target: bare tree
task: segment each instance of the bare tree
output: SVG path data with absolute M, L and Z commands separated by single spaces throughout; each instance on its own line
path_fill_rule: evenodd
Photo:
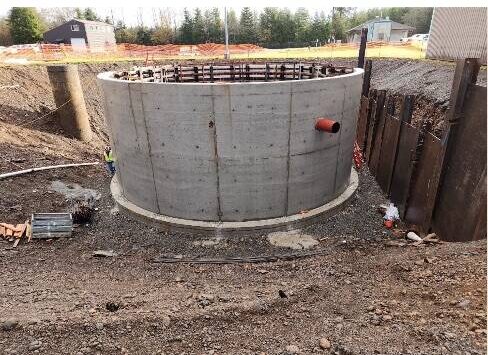
M 51 29 L 52 28 L 60 25 L 76 17 L 76 7 L 55 7 L 53 8 L 44 8 L 40 9 L 39 13 L 43 20 L 47 29 Z

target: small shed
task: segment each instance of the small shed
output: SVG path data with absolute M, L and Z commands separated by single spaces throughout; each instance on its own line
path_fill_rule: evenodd
M 376 18 L 368 21 L 349 30 L 348 31 L 348 43 L 356 43 L 360 42 L 361 35 L 361 31 L 364 27 L 368 29 L 368 36 L 367 41 L 374 41 L 397 42 L 402 38 L 407 37 L 411 33 L 415 31 L 415 27 L 410 26 L 390 20 L 389 17 L 384 18 L 376 17 Z
M 102 50 L 108 47 L 112 47 L 116 44 L 115 39 L 114 29 L 113 25 L 104 22 L 83 20 L 77 19 L 73 19 L 48 31 L 43 34 L 44 41 L 45 43 L 66 44 L 71 44 L 74 50 L 84 51 L 88 48 L 92 51 Z

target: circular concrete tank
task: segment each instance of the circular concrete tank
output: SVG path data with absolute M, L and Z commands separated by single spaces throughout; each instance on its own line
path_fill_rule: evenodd
M 238 81 L 236 72 L 225 72 L 220 80 L 215 73 L 211 78 L 196 75 L 186 83 L 175 75 L 178 67 L 168 76 L 168 71 L 161 70 L 159 79 L 151 71 L 148 79 L 138 72 L 139 80 L 123 80 L 112 72 L 100 73 L 98 78 L 104 94 L 106 118 L 117 166 L 117 176 L 111 186 L 118 202 L 138 213 L 165 223 L 206 229 L 228 222 L 236 228 L 264 220 L 277 221 L 269 225 L 283 225 L 290 216 L 299 216 L 331 204 L 351 186 L 351 168 L 356 125 L 360 101 L 363 71 L 359 69 L 340 75 L 328 76 L 325 69 L 318 71 L 327 74 L 303 74 L 297 79 L 294 63 L 293 78 L 288 75 L 268 74 L 266 69 L 262 80 Z M 341 127 L 336 134 L 314 129 L 317 118 L 328 118 L 339 123 Z M 240 80 L 246 80 L 245 74 L 239 73 Z M 165 83 L 164 75 L 174 79 Z M 313 72 L 310 66 L 306 72 Z

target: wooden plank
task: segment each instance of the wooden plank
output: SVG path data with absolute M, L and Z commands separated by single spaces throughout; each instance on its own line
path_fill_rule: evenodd
M 357 126 L 356 141 L 361 149 L 363 151 L 364 151 L 366 136 L 366 130 L 368 118 L 369 98 L 362 95 L 361 100 L 360 108 Z
M 368 28 L 366 27 L 367 28 L 362 28 L 361 32 L 361 36 L 359 52 L 358 57 L 358 68 L 362 68 L 364 67 L 365 53 L 367 41 Z
M 378 128 L 378 124 L 383 111 L 386 94 L 386 91 L 380 89 L 377 93 L 376 100 L 373 101 L 372 107 L 372 111 L 370 117 L 367 142 L 366 144 L 365 157 L 365 161 L 369 164 L 371 157 L 372 152 L 374 148 L 375 141 Z
M 480 65 L 477 59 L 473 58 L 469 58 L 458 60 L 452 85 L 449 103 L 450 108 L 447 113 L 448 121 L 452 122 L 457 120 L 457 115 L 464 111 L 463 110 L 466 94 L 470 84 L 476 84 L 478 74 L 480 69 Z
M 372 67 L 372 61 L 367 59 L 366 64 L 364 70 L 363 84 L 362 89 L 362 96 L 366 96 L 367 97 L 369 96 Z
M 474 85 L 469 85 L 466 95 L 466 99 L 462 106 L 464 111 L 457 124 L 452 127 L 449 139 L 449 148 L 446 152 L 443 175 L 433 219 L 433 229 L 442 239 L 452 241 L 467 241 L 486 237 L 486 211 L 486 189 L 486 166 L 487 148 L 486 144 L 487 88 Z
M 377 169 L 376 180 L 383 191 L 387 194 L 389 193 L 389 189 L 396 156 L 396 149 L 398 142 L 401 125 L 401 121 L 387 113 L 385 120 L 385 124 L 382 144 Z
M 375 100 L 371 100 L 370 109 L 371 107 L 368 122 L 367 134 L 366 139 L 364 153 L 364 158 L 366 163 L 370 162 L 369 161 L 369 156 L 371 151 L 371 147 L 373 143 L 373 132 L 375 128 L 376 124 L 375 119 L 376 115 L 375 114 L 377 105 L 377 101 Z
M 428 132 L 424 139 L 424 143 L 417 167 L 416 167 L 410 190 L 410 195 L 408 200 L 408 204 L 405 215 L 405 221 L 412 224 L 418 225 L 422 231 L 426 231 L 430 228 L 432 213 L 433 212 L 441 168 L 442 156 L 443 148 L 440 140 Z
M 402 126 L 399 139 L 397 156 L 392 178 L 390 190 L 390 200 L 399 208 L 400 218 L 403 219 L 405 215 L 406 205 L 409 193 L 410 184 L 415 162 L 415 158 L 419 135 L 419 129 L 412 126 L 406 122 L 402 122 Z
M 402 126 L 400 122 L 410 122 L 412 116 L 414 104 L 414 96 L 410 95 L 404 95 L 401 106 L 398 119 L 387 113 L 385 124 L 384 137 L 381 149 L 377 170 L 377 181 L 384 192 L 389 196 L 390 190 L 391 182 L 395 165 L 398 148 L 398 143 Z
M 384 133 L 384 129 L 386 117 L 387 112 L 392 115 L 394 114 L 394 98 L 390 96 L 387 103 L 386 108 L 382 109 L 379 115 L 377 127 L 374 140 L 374 143 L 372 147 L 371 155 L 369 163 L 369 169 L 372 175 L 376 176 L 377 172 L 382 143 Z
M 369 94 L 368 101 L 368 106 L 366 120 L 365 128 L 365 132 L 364 137 L 365 135 L 365 140 L 363 150 L 362 148 L 363 154 L 366 150 L 367 146 L 368 133 L 369 134 L 370 123 L 373 111 L 373 106 L 376 99 L 377 91 L 374 89 L 372 89 Z

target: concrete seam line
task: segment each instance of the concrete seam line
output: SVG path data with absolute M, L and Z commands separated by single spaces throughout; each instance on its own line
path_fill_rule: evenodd
M 289 187 L 290 171 L 291 149 L 290 145 L 291 143 L 291 137 L 292 117 L 292 113 L 293 91 L 293 81 L 291 81 L 290 84 L 290 102 L 289 106 L 288 129 L 288 143 L 287 166 L 287 174 L 286 185 L 285 208 L 285 215 L 286 217 L 289 213 Z
M 212 114 L 212 118 L 214 122 L 213 131 L 214 154 L 215 162 L 216 180 L 216 184 L 217 192 L 216 190 L 217 204 L 217 215 L 219 220 L 221 221 L 223 216 L 221 201 L 220 175 L 219 155 L 218 150 L 217 127 L 218 126 L 216 117 L 215 112 L 215 105 L 214 86 L 211 86 L 211 94 Z M 223 89 L 228 89 L 229 117 L 231 114 L 231 101 L 230 88 L 231 87 L 227 86 Z
M 334 177 L 334 192 L 337 188 L 337 176 L 339 169 L 339 165 L 341 157 L 341 142 L 343 127 L 339 132 L 338 142 L 337 157 L 335 167 L 336 171 Z M 341 116 L 341 125 L 343 124 L 344 118 L 344 110 L 346 98 L 346 94 L 347 88 L 344 84 L 344 91 L 342 107 Z M 352 161 L 352 156 L 351 159 Z
M 33 168 L 22 170 L 6 173 L 0 175 L 0 180 L 10 177 L 16 176 L 39 171 L 56 169 L 61 168 L 75 167 L 80 166 L 84 166 L 97 165 L 101 163 L 97 162 L 92 162 L 90 163 L 79 163 L 67 164 L 48 166 L 43 167 Z
M 147 128 L 146 116 L 145 111 L 143 95 L 143 87 L 144 86 L 140 85 L 140 94 L 141 106 L 142 110 L 141 111 L 145 129 L 148 149 L 149 161 L 151 167 L 152 177 L 154 187 L 154 191 L 156 200 L 156 207 L 158 212 L 161 213 L 160 207 L 159 204 L 159 197 L 158 191 L 156 185 L 155 176 L 152 158 L 152 153 L 151 146 L 149 138 L 149 132 Z M 130 87 L 131 85 L 129 83 L 129 93 L 130 91 Z M 132 101 L 131 104 L 132 106 Z

